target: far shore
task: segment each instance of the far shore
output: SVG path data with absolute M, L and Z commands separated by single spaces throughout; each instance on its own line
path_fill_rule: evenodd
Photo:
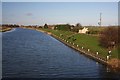
M 1 27 L 0 32 L 4 32 L 12 30 L 12 28 L 11 28 L 5 27 L 7 28 L 2 28 Z

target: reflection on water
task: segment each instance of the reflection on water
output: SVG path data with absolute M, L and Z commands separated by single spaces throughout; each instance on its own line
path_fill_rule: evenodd
M 17 28 L 16 30 L 10 33 L 3 33 L 3 50 L 2 48 L 3 53 L 2 58 L 3 56 L 3 78 L 7 78 L 5 77 L 12 78 L 16 78 L 14 77 L 21 78 L 63 78 L 105 78 L 117 78 L 119 77 L 117 73 L 111 72 L 107 67 L 88 58 L 76 51 L 68 47 L 62 43 L 50 36 L 43 33 L 32 30 Z
M 110 72 L 110 68 L 108 67 L 106 67 L 107 72 Z
M 4 32 L 5 33 L 7 33 L 15 31 L 16 28 L 13 28 L 12 30 Z

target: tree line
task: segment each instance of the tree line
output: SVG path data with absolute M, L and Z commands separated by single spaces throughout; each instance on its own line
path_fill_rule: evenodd
M 2 24 L 2 28 L 7 27 L 13 28 L 20 27 L 19 25 L 15 24 Z
M 54 29 L 56 30 L 60 30 L 67 31 L 80 32 L 78 31 L 84 27 L 79 23 L 78 23 L 74 26 L 75 25 L 65 24 L 60 24 L 54 25 Z M 44 28 L 48 28 L 49 27 L 46 23 L 43 27 Z

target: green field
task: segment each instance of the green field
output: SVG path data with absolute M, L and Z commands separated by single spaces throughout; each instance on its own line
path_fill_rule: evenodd
M 79 48 L 84 47 L 85 50 L 90 49 L 90 52 L 94 53 L 95 55 L 98 50 L 99 54 L 99 55 L 105 58 L 106 58 L 108 52 L 107 48 L 104 48 L 99 45 L 99 37 L 97 36 L 95 36 L 84 34 L 75 33 L 70 31 L 66 31 L 56 30 L 46 29 L 42 29 L 42 30 L 53 33 L 54 34 L 62 38 L 67 40 L 68 41 L 75 44 L 75 45 L 79 45 Z M 110 57 L 114 58 L 118 58 L 118 49 L 116 49 L 112 50 L 112 54 L 111 52 L 112 56 Z M 120 60 L 120 55 L 119 58 Z M 61 35 L 62 33 L 62 37 Z M 77 40 L 74 40 L 75 39 Z

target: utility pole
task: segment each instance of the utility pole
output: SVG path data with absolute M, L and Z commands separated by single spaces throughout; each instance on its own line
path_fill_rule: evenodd
M 102 22 L 102 13 L 100 13 L 100 18 L 98 23 L 101 28 Z
M 100 13 L 100 28 L 102 24 L 102 13 Z

